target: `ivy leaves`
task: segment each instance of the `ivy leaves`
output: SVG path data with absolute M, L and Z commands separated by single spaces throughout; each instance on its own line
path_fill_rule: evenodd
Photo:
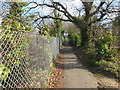
M 50 34 L 50 30 L 48 25 L 44 24 L 43 26 L 39 27 L 39 31 L 40 29 L 39 33 L 42 35 L 48 36 L 49 38 Z
M 117 75 L 119 74 L 117 73 L 118 67 L 118 61 L 119 61 L 117 57 L 117 52 L 114 48 L 114 46 L 113 46 L 116 40 L 116 37 L 111 34 L 112 33 L 108 33 L 106 34 L 105 34 L 101 37 L 96 40 L 95 43 L 96 55 L 96 59 L 98 59 L 94 61 L 94 64 L 100 67 L 101 68 L 105 69 L 104 70 L 112 72 L 116 74 Z
M 10 68 L 9 70 L 4 64 L 1 64 L 0 67 L 0 79 L 5 80 L 6 80 L 7 77 L 10 72 Z
M 7 79 L 9 74 L 13 71 L 13 68 L 17 66 L 22 65 L 23 61 L 24 58 L 25 60 L 28 54 L 26 50 L 28 47 L 28 36 L 27 38 L 26 33 L 30 32 L 32 31 L 30 22 L 29 21 L 27 18 L 28 21 L 26 21 L 26 17 L 21 15 L 24 13 L 23 7 L 27 5 L 27 3 L 21 2 L 10 2 L 9 5 L 9 11 L 7 15 L 3 18 L 1 30 L 1 35 L 0 35 L 2 43 L 1 46 L 2 51 L 1 55 L 2 55 L 1 61 L 2 59 L 0 66 L 0 77 L 2 80 L 6 80 Z M 29 19 L 32 18 L 31 16 Z
M 111 60 L 112 57 L 114 57 L 115 52 L 114 52 L 112 43 L 113 44 L 115 41 L 115 37 L 113 36 L 109 33 L 110 34 L 104 35 L 104 36 L 100 38 L 95 41 L 95 46 L 97 54 L 98 61 L 102 59 L 106 59 Z

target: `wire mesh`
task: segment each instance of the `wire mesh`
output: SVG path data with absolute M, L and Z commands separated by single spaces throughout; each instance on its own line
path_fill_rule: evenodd
M 59 43 L 56 43 L 56 41 L 59 42 L 58 38 L 52 37 L 50 39 L 51 50 L 52 54 L 52 62 L 54 63 L 55 60 L 58 52 L 59 52 Z
M 56 38 L 54 38 L 43 36 L 38 35 L 31 33 L 24 33 L 19 31 L 1 30 L 0 33 L 1 33 L 0 38 L 0 86 L 3 88 L 28 88 L 26 87 L 33 88 L 44 88 L 49 78 L 50 72 L 50 67 L 52 63 L 53 56 L 56 56 L 58 52 L 58 42 Z M 50 42 L 52 38 L 53 41 L 54 39 L 54 42 Z M 52 50 L 53 49 L 55 50 Z

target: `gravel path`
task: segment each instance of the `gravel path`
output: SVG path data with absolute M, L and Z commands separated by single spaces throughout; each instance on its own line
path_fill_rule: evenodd
M 68 46 L 65 46 L 63 53 L 64 51 L 64 59 L 63 57 L 64 63 L 64 87 L 67 88 L 97 88 L 97 81 L 92 74 L 93 73 L 91 73 L 82 65 L 83 64 L 79 62 L 78 64 L 77 59 L 77 58 L 73 52 L 72 47 Z

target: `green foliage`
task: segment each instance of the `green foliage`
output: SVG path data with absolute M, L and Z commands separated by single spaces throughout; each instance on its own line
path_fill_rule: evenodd
M 65 34 L 64 30 L 61 30 L 60 35 L 62 36 L 60 36 L 63 41 L 65 39 L 64 32 Z
M 95 42 L 96 56 L 95 60 L 92 62 L 96 65 L 100 67 L 98 68 L 101 68 L 107 71 L 109 71 L 117 75 L 118 75 L 118 65 L 119 59 L 117 57 L 117 52 L 114 48 L 113 44 L 115 43 L 116 39 L 117 38 L 110 33 L 106 33 L 108 34 L 105 34 L 101 37 L 96 40 Z
M 73 17 L 74 24 L 75 24 L 80 30 L 82 26 L 83 28 L 84 22 L 83 17 L 79 16 L 80 17 Z
M 80 34 L 76 33 L 71 34 L 69 36 L 70 44 L 74 46 L 80 46 L 81 42 Z
M 58 31 L 54 29 L 50 30 L 50 36 L 52 36 L 57 37 L 58 35 Z
M 1 64 L 0 67 L 0 77 L 4 80 L 6 80 L 7 77 L 10 72 L 10 69 L 8 68 L 3 64 Z
M 10 8 L 8 9 L 10 9 L 8 14 L 5 15 L 2 22 L 2 29 L 7 30 L 14 31 L 25 32 L 26 30 L 31 32 L 32 31 L 31 28 L 31 24 L 28 22 L 26 22 L 30 20 L 31 19 L 27 19 L 21 14 L 23 14 L 25 10 L 22 8 L 24 7 L 29 4 L 25 2 L 10 2 L 9 4 Z
M 106 60 L 111 61 L 109 60 L 114 60 L 114 56 L 116 55 L 116 52 L 113 48 L 113 44 L 116 40 L 114 35 L 113 37 L 111 33 L 109 33 L 99 38 L 95 41 L 95 45 L 97 56 L 98 61 L 101 60 Z
M 57 36 L 61 35 L 59 36 L 63 37 L 62 22 L 61 20 L 60 20 L 54 20 L 54 27 L 53 25 L 54 29 L 50 31 L 51 36 L 59 37 Z M 56 12 L 56 9 L 54 12 L 54 15 L 56 18 L 60 18 L 62 16 L 60 14 Z
M 116 17 L 113 23 L 115 26 L 120 27 L 120 16 Z
M 39 34 L 44 35 L 49 37 L 50 35 L 50 30 L 48 25 L 44 24 L 43 26 L 39 27 L 39 31 L 40 29 Z
M 1 33 L 0 38 L 1 36 L 1 40 L 2 42 L 1 47 L 3 51 L 2 56 L 3 57 L 2 64 L 0 66 L 0 79 L 1 77 L 4 81 L 6 79 L 8 75 L 11 71 L 15 67 L 22 64 L 23 62 L 23 58 L 24 60 L 27 55 L 27 54 L 26 50 L 28 46 L 28 39 L 26 35 L 25 37 L 25 34 L 32 31 L 31 26 L 31 25 L 27 20 L 30 21 L 27 19 L 25 19 L 25 17 L 21 15 L 25 12 L 24 11 L 23 7 L 27 5 L 27 3 L 25 2 L 10 2 L 9 5 L 10 6 L 8 14 L 5 15 L 2 22 L 2 27 L 1 27 L 2 29 L 0 33 Z

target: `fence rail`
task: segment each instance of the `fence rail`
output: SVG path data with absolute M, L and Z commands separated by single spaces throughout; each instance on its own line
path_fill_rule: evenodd
M 49 78 L 51 65 L 56 58 L 56 57 L 59 52 L 59 42 L 58 38 L 53 37 L 49 37 L 37 35 L 32 33 L 26 33 L 15 31 L 1 30 L 0 33 L 1 33 L 0 38 L 0 87 L 3 88 L 28 88 L 26 87 L 33 88 L 41 88 L 45 87 L 46 83 Z

